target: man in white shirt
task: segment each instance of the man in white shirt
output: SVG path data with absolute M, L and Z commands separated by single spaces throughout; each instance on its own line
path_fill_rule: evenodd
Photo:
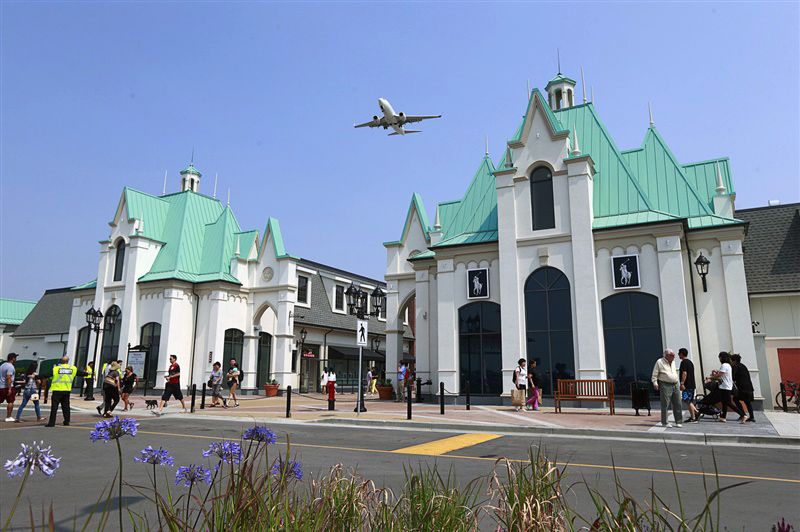
M 663 357 L 658 359 L 653 369 L 651 378 L 654 388 L 659 391 L 660 395 L 661 411 L 661 423 L 663 427 L 672 427 L 667 422 L 667 412 L 670 402 L 672 405 L 674 418 L 676 427 L 682 427 L 682 413 L 681 396 L 679 388 L 679 376 L 678 367 L 675 361 L 675 353 L 670 349 L 666 349 L 663 354 Z

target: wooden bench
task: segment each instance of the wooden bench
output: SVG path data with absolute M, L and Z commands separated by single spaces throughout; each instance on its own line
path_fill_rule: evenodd
M 584 401 L 605 401 L 609 402 L 610 414 L 614 415 L 615 411 L 614 404 L 614 383 L 612 379 L 602 380 L 588 380 L 558 379 L 556 392 L 554 396 L 555 406 L 555 413 L 561 412 L 561 401 L 569 400 Z

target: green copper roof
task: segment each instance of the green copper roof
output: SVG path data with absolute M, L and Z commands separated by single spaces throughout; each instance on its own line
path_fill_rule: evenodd
M 565 134 L 569 132 L 560 121 L 550 107 L 547 101 L 538 88 L 534 88 L 531 92 L 530 98 L 521 122 L 511 140 L 514 141 L 521 141 L 522 131 L 527 119 L 529 113 L 533 108 L 534 104 L 537 104 L 539 108 L 543 111 L 550 126 L 555 134 Z M 505 161 L 505 153 L 502 160 Z
M 90 281 L 80 285 L 78 285 L 72 288 L 72 290 L 80 290 L 85 289 L 96 288 L 97 283 L 95 278 L 95 280 Z
M 201 177 L 202 174 L 194 167 L 192 163 L 190 163 L 185 169 L 180 172 L 180 175 L 190 174 L 195 175 L 199 177 Z
M 401 244 L 404 240 L 410 228 L 411 221 L 413 217 L 414 213 L 416 213 L 420 221 L 426 240 L 430 241 L 430 231 L 431 229 L 426 211 L 421 196 L 417 193 L 413 193 L 411 202 L 408 209 L 406 218 L 400 240 L 384 242 L 384 245 L 394 245 Z
M 550 86 L 561 83 L 565 83 L 565 82 L 574 86 L 576 83 L 576 81 L 559 73 L 546 84 L 545 90 L 548 90 Z
M 250 230 L 252 231 L 242 232 L 237 234 L 238 243 L 238 247 L 240 258 L 247 258 L 250 250 L 256 242 L 258 236 L 258 232 L 254 230 Z
M 0 298 L 0 324 L 15 325 L 21 324 L 37 303 L 34 301 L 29 301 L 12 299 Z
M 717 166 L 718 164 L 723 178 L 723 182 L 726 188 L 726 193 L 731 194 L 735 193 L 733 186 L 728 158 L 722 158 L 713 160 L 687 164 L 682 167 L 687 178 L 693 185 L 711 211 L 713 211 L 713 199 L 716 194 Z
M 443 202 L 438 205 L 439 219 L 442 228 L 448 227 L 456 213 L 457 213 L 461 203 L 461 200 L 454 200 L 456 201 Z
M 629 213 L 600 217 L 595 217 L 593 221 L 593 229 L 606 229 L 631 225 L 636 225 L 669 221 L 680 221 L 680 218 L 666 213 L 654 211 L 643 211 L 639 212 Z
M 276 218 L 270 217 L 268 220 L 264 235 L 262 242 L 262 248 L 267 245 L 268 237 L 271 234 L 275 254 L 277 258 L 296 258 L 287 253 L 285 248 L 282 234 L 279 222 Z

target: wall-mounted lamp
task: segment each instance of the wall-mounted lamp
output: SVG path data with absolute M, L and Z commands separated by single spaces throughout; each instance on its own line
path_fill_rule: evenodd
M 703 291 L 707 293 L 707 285 L 706 276 L 707 276 L 710 263 L 710 260 L 701 253 L 697 258 L 694 263 L 698 274 L 702 279 Z

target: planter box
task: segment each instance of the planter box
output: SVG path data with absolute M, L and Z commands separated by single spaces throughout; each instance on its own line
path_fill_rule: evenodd
M 377 388 L 378 394 L 380 400 L 391 400 L 393 394 L 394 388 L 390 385 L 379 385 L 375 387 Z
M 279 385 L 275 384 L 276 385 L 267 384 L 263 385 L 263 386 L 266 398 L 267 397 L 274 397 L 278 395 Z

